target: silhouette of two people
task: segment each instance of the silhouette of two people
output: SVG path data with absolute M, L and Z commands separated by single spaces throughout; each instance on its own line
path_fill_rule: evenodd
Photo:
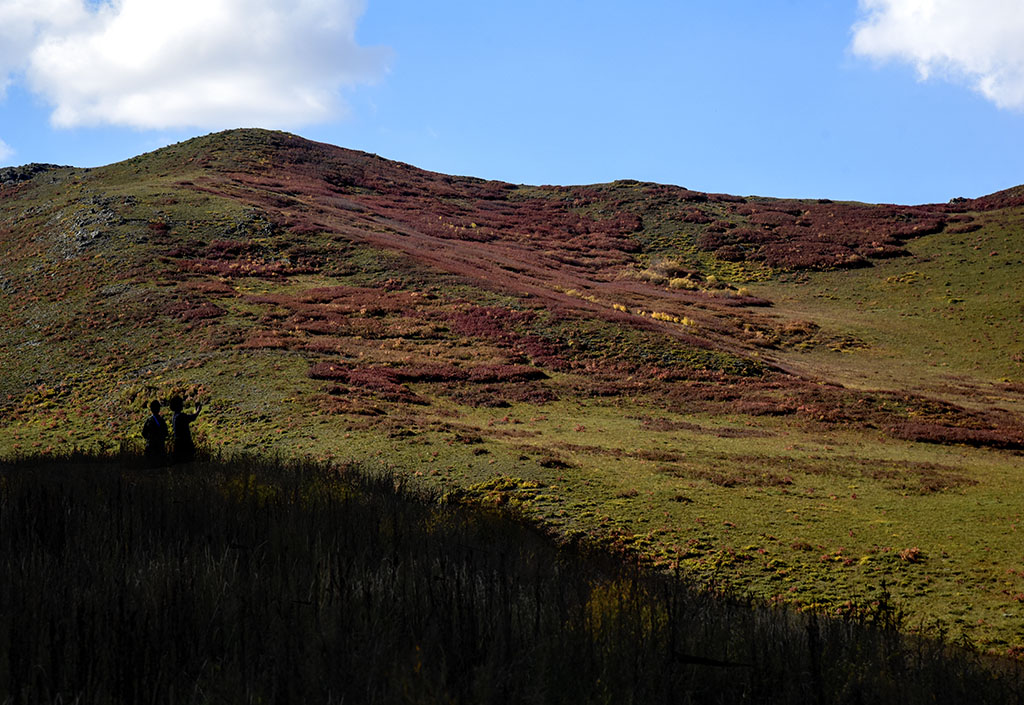
M 202 404 L 196 404 L 196 412 L 189 414 L 184 412 L 183 400 L 178 396 L 173 396 L 168 404 L 173 414 L 170 429 L 160 413 L 161 407 L 159 401 L 154 400 L 150 405 L 151 414 L 143 425 L 142 434 L 146 442 L 145 455 L 151 462 L 159 464 L 166 463 L 168 459 L 166 444 L 169 435 L 173 433 L 172 450 L 169 459 L 175 463 L 185 463 L 194 459 L 196 450 L 189 425 L 197 419 L 202 409 Z

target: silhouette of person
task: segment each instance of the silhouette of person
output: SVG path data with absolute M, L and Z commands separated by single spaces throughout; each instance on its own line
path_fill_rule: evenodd
M 161 406 L 158 400 L 153 400 L 149 406 L 151 414 L 146 420 L 142 429 L 142 435 L 145 440 L 145 457 L 155 464 L 159 464 L 166 460 L 166 440 L 169 434 L 167 425 L 160 413 Z
M 200 415 L 202 404 L 197 404 L 195 413 L 189 414 L 183 412 L 183 400 L 178 395 L 170 400 L 169 405 L 173 413 L 172 426 L 174 439 L 173 450 L 173 460 L 179 463 L 191 461 L 195 455 L 195 446 L 191 434 L 190 425 Z

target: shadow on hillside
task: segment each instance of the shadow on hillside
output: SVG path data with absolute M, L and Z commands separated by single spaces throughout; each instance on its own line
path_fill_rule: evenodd
M 305 703 L 317 702 L 615 703 L 1020 703 L 1022 694 L 1020 666 L 941 643 L 902 636 L 899 611 L 884 602 L 873 612 L 832 619 L 751 605 L 746 601 L 691 590 L 678 579 L 655 575 L 597 551 L 559 547 L 512 515 L 446 503 L 407 487 L 399 475 L 359 466 L 342 467 L 250 457 L 204 460 L 164 472 L 148 470 L 140 457 L 127 454 L 20 460 L 0 467 L 0 702 Z

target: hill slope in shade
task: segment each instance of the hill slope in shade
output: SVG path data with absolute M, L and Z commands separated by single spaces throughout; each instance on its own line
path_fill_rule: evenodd
M 826 607 L 869 601 L 884 580 L 922 621 L 933 617 L 995 649 L 1020 648 L 1024 579 L 1015 532 L 1024 504 L 1018 481 L 1024 437 L 1024 304 L 1018 283 L 1024 268 L 1023 210 L 1016 189 L 973 201 L 916 207 L 734 197 L 634 181 L 567 187 L 515 185 L 440 174 L 276 132 L 244 130 L 203 137 L 100 169 L 42 166 L 0 170 L 0 407 L 0 454 L 9 455 L 137 438 L 148 400 L 178 392 L 207 405 L 197 429 L 211 447 L 381 461 L 467 496 L 516 505 L 564 537 L 587 535 L 771 598 Z

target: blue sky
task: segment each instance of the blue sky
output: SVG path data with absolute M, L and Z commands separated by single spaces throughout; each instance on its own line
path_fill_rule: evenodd
M 351 0 L 181 0 L 175 2 L 68 0 L 0 0 L 0 82 L 8 80 L 0 108 L 0 165 L 40 161 L 92 166 L 114 162 L 185 138 L 229 127 L 266 126 L 444 172 L 535 184 L 582 184 L 629 178 L 683 185 L 697 190 L 783 197 L 811 197 L 901 203 L 941 202 L 956 196 L 977 196 L 1024 183 L 1024 0 L 653 0 L 471 1 Z

